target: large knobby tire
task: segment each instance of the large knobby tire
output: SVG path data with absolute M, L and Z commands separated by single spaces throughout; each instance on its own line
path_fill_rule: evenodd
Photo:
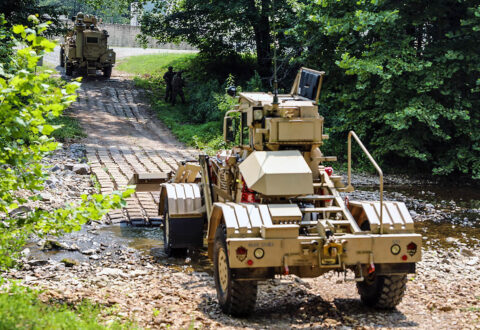
M 406 289 L 407 275 L 393 275 L 389 276 L 383 275 L 375 276 L 373 275 L 361 282 L 357 282 L 357 289 L 361 297 L 362 302 L 368 306 L 383 309 L 393 309 L 399 304 L 403 297 Z
M 165 201 L 164 214 L 163 221 L 164 227 L 163 227 L 164 249 L 164 253 L 169 257 L 173 257 L 182 255 L 186 254 L 187 249 L 183 248 L 172 248 L 172 243 L 171 245 L 172 238 L 173 232 L 172 234 L 170 223 L 171 220 L 169 215 L 168 206 L 168 201 L 166 198 Z
M 103 72 L 104 77 L 108 79 L 109 78 L 111 77 L 112 71 L 112 66 L 106 66 L 108 67 L 104 67 Z
M 229 259 L 227 251 L 225 228 L 223 224 L 217 228 L 215 235 L 214 248 L 214 277 L 218 300 L 222 310 L 228 314 L 241 317 L 249 315 L 254 310 L 257 294 L 257 281 L 237 281 L 232 278 L 232 273 L 229 264 Z

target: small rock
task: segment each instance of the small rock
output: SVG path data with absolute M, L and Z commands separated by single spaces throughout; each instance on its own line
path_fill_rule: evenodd
M 98 251 L 95 249 L 90 249 L 81 251 L 79 251 L 83 254 L 88 255 L 92 255 L 96 253 Z
M 68 258 L 65 258 L 61 260 L 61 264 L 62 262 L 65 266 L 66 267 L 72 267 L 79 264 L 78 263 L 76 260 Z
M 67 170 L 71 170 L 69 171 L 73 170 L 73 168 L 75 164 L 69 163 L 68 163 L 64 165 L 64 169 Z
M 47 264 L 48 264 L 48 260 L 29 260 L 28 263 L 30 266 L 43 266 Z
M 90 255 L 89 258 L 93 260 L 99 260 L 100 258 L 100 256 L 96 255 Z
M 470 257 L 474 256 L 474 253 L 469 249 L 465 248 L 461 248 L 460 250 L 460 254 L 464 255 L 462 256 Z
M 447 237 L 446 240 L 447 243 L 453 243 L 457 241 L 457 239 L 452 237 Z
M 86 164 L 75 164 L 71 170 L 77 174 L 81 175 L 85 175 L 90 173 L 90 166 Z
M 31 251 L 29 248 L 25 248 L 25 249 L 21 251 L 21 255 L 26 257 L 30 255 Z
M 55 240 L 46 240 L 43 244 L 41 248 L 41 250 L 70 250 L 70 247 L 65 244 Z
M 466 260 L 466 264 L 472 266 L 476 265 L 478 263 L 479 259 L 478 257 L 475 257 L 471 259 L 467 261 Z

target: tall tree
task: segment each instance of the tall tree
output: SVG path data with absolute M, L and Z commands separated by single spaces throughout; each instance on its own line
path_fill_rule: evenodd
M 466 173 L 475 178 L 480 179 L 480 52 L 480 1 L 442 0 L 423 1 L 419 0 L 394 1 L 390 0 L 323 0 L 312 2 L 297 2 L 298 23 L 292 30 L 303 50 L 301 61 L 315 67 L 323 67 L 327 72 L 323 101 L 326 118 L 333 118 L 334 132 L 343 141 L 344 134 L 351 129 L 358 130 L 376 151 L 376 155 L 386 159 L 393 165 L 410 165 L 423 169 L 431 169 L 435 174 Z
M 281 32 L 286 27 L 285 23 L 293 14 L 287 0 L 215 0 L 211 1 L 199 0 L 179 0 L 175 1 L 155 0 L 155 11 L 145 13 L 142 19 L 142 33 L 152 36 L 163 42 L 185 41 L 199 48 L 201 52 L 205 53 L 211 56 L 221 56 L 233 53 L 255 51 L 257 58 L 258 68 L 262 76 L 271 75 L 272 57 L 271 51 L 272 43 L 272 18 L 278 22 L 279 38 L 283 36 Z

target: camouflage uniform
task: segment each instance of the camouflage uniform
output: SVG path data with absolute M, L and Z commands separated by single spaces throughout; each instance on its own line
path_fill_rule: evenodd
M 172 67 L 169 67 L 167 72 L 164 74 L 163 79 L 165 80 L 166 86 L 165 97 L 165 101 L 170 102 L 172 98 L 172 81 L 175 74 Z
M 181 75 L 181 72 L 179 72 L 174 75 L 172 82 L 172 105 L 175 105 L 176 99 L 177 94 L 181 97 L 182 103 L 186 104 L 185 103 L 185 99 L 184 95 L 183 88 L 185 85 L 185 83 Z

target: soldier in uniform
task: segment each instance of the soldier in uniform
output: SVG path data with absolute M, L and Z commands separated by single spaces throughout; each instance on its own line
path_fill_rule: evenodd
M 172 99 L 172 83 L 175 72 L 173 71 L 173 67 L 169 66 L 168 69 L 168 71 L 164 74 L 163 79 L 164 79 L 166 84 L 165 99 L 166 102 L 170 102 Z
M 176 96 L 179 95 L 181 98 L 183 104 L 185 104 L 185 99 L 184 95 L 183 88 L 185 85 L 184 79 L 182 77 L 182 72 L 180 71 L 174 75 L 172 82 L 172 105 L 175 105 L 176 100 Z

